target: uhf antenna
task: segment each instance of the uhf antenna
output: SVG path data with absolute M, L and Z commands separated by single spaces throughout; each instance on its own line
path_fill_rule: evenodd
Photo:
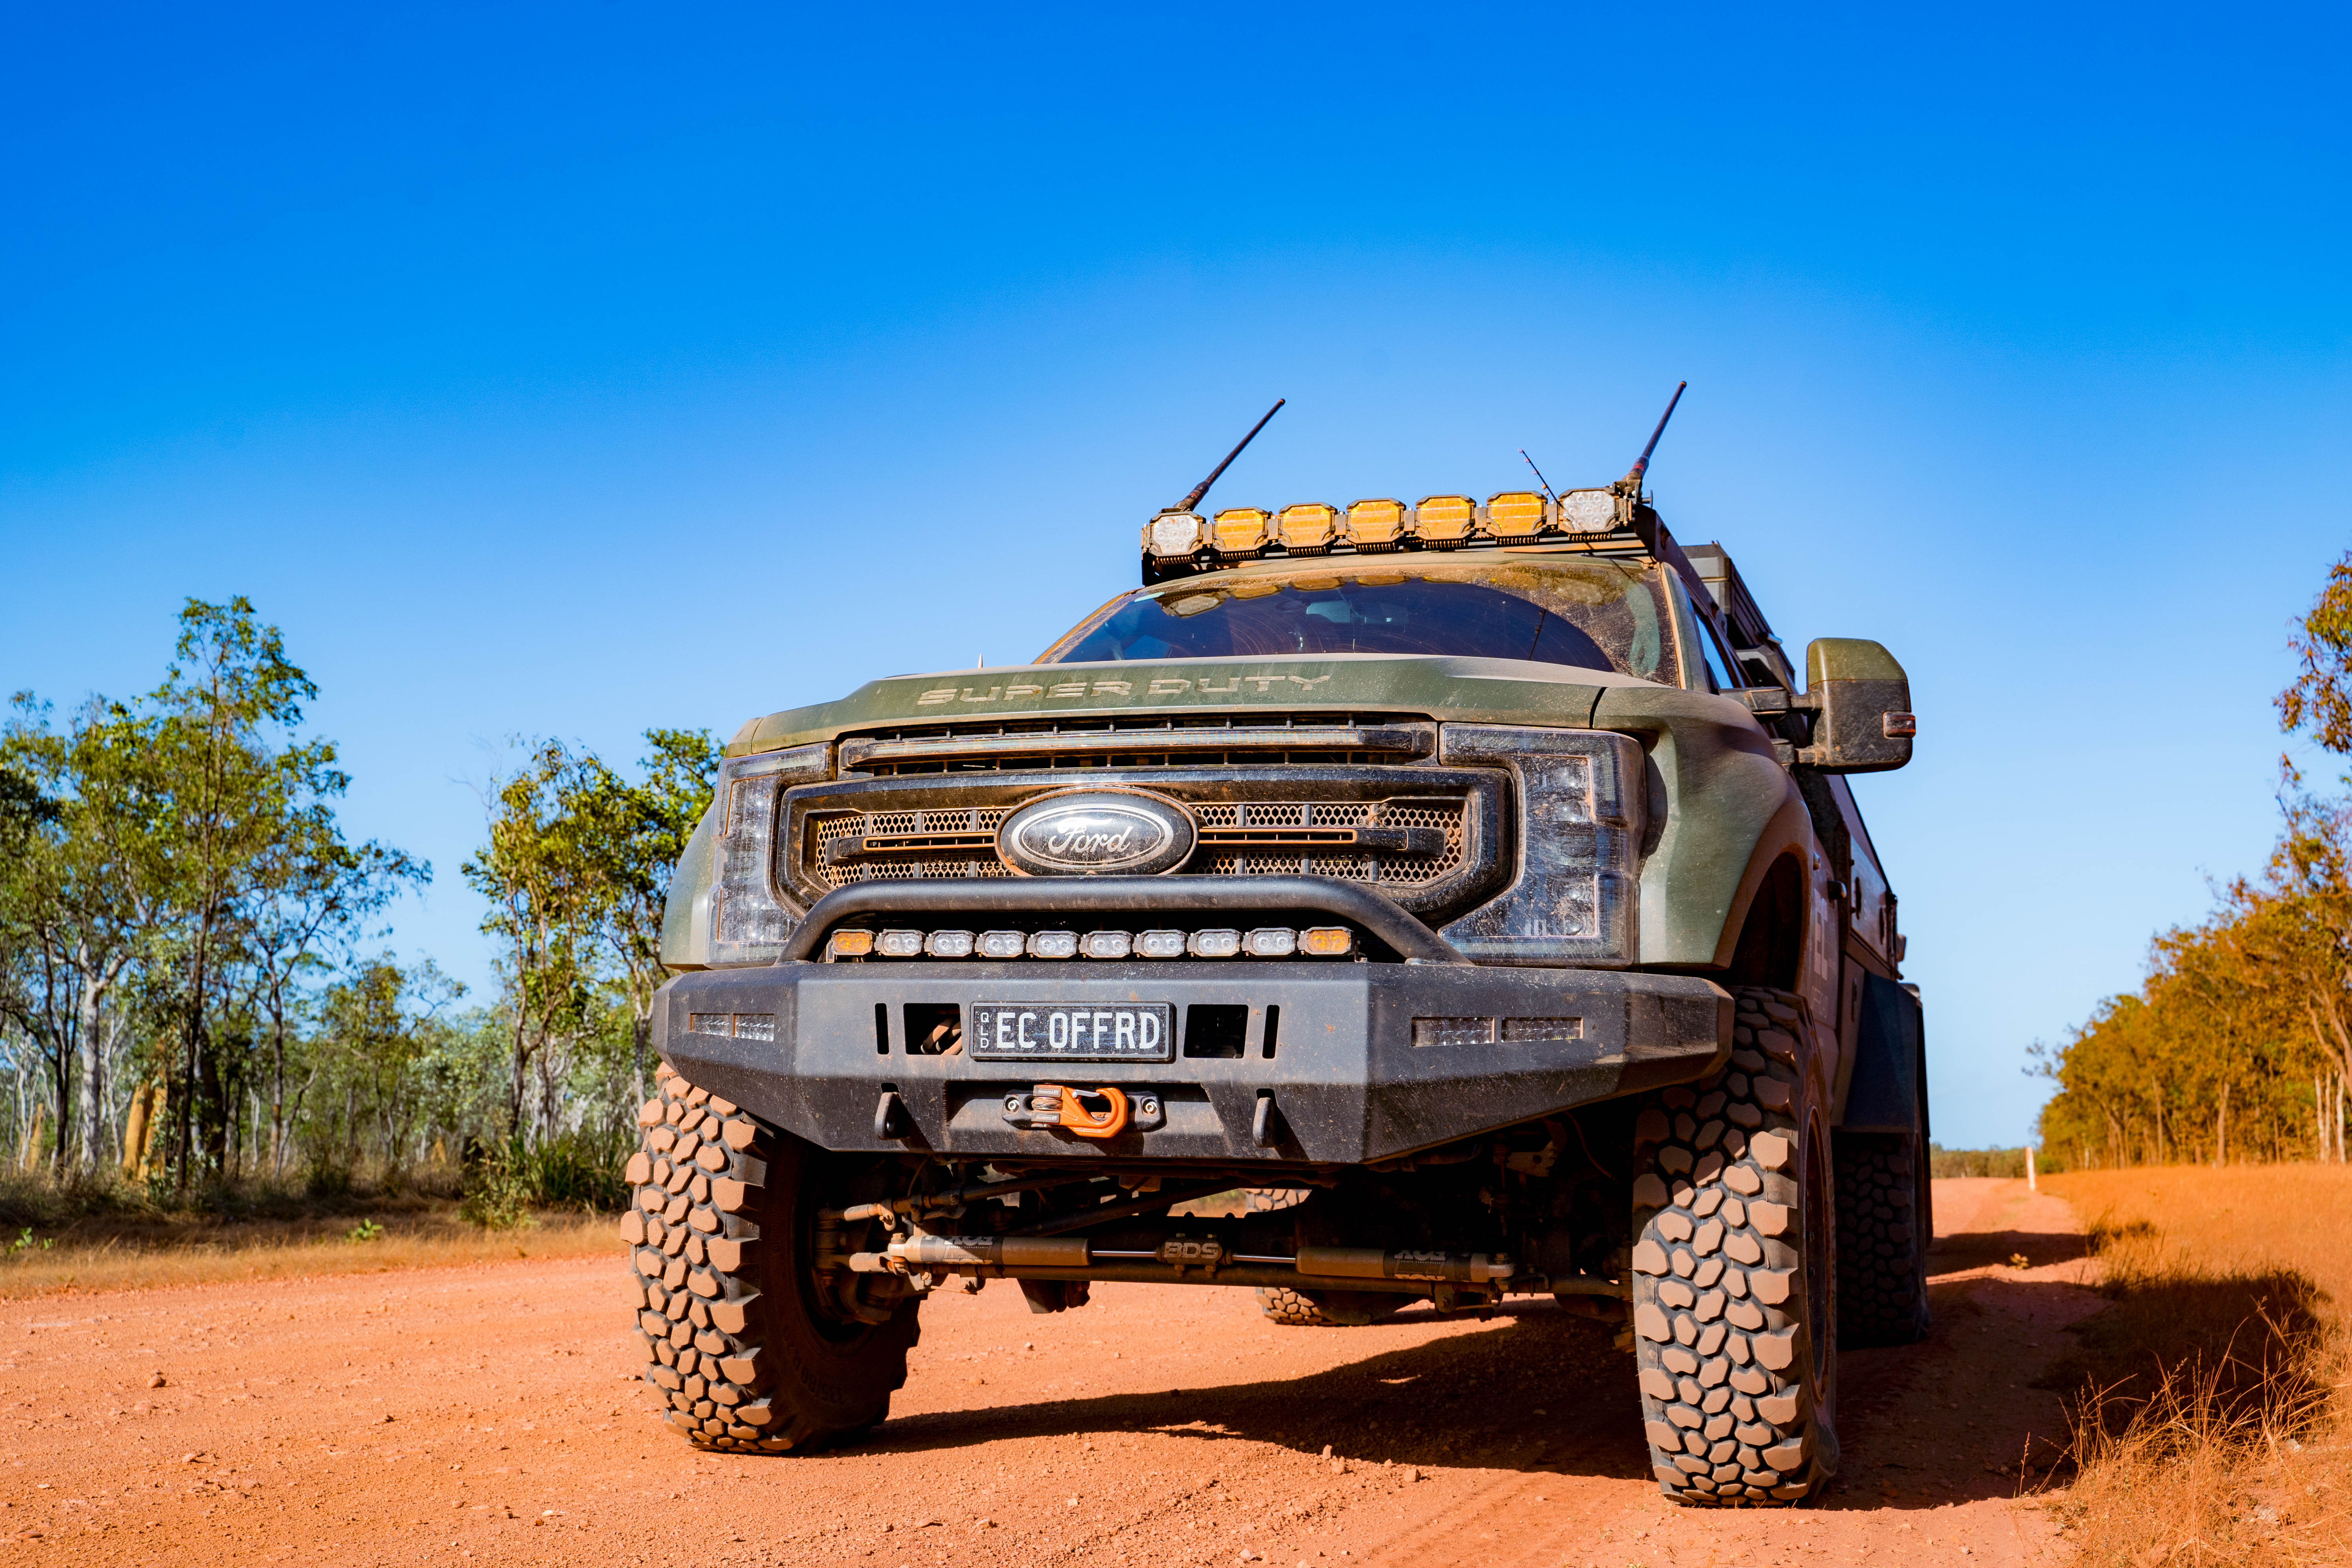
M 1191 512 L 1197 507 L 1218 479 L 1286 403 L 1287 399 L 1278 398 L 1276 402 L 1217 467 L 1171 510 L 1180 512 Z
M 1686 381 L 1679 382 L 1675 390 L 1642 454 L 1620 485 L 1638 500 L 1640 486 L 1652 455 L 1687 384 Z
M 1523 447 L 1519 453 L 1538 479 L 1539 484 L 1556 507 L 1559 504 L 1558 497 L 1532 458 Z

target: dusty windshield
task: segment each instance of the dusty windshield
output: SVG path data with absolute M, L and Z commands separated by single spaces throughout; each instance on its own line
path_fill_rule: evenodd
M 1643 572 L 1614 563 L 1442 564 L 1417 560 L 1372 567 L 1324 565 L 1213 584 L 1175 583 L 1144 589 L 1109 606 L 1046 655 L 1043 662 L 1145 661 L 1292 654 L 1410 654 L 1528 660 L 1662 679 L 1661 615 L 1654 589 Z

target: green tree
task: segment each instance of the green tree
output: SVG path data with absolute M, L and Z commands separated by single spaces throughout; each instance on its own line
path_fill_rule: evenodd
M 2298 619 L 2289 645 L 2303 668 L 2295 679 L 2275 700 L 2284 729 L 2308 730 L 2320 747 L 2339 754 L 2352 752 L 2352 552 L 2332 566 L 2327 583 L 2309 610 Z
M 231 1106 L 222 1052 L 215 1048 L 213 1016 L 254 899 L 263 891 L 273 854 L 303 811 L 347 786 L 330 742 L 294 736 L 317 686 L 287 658 L 279 630 L 262 622 L 241 595 L 219 605 L 190 598 L 180 616 L 180 636 L 164 682 L 152 695 L 155 756 L 172 778 L 170 826 L 185 947 L 177 1026 L 176 1163 L 183 1191 L 196 1163 L 216 1176 L 226 1169 Z

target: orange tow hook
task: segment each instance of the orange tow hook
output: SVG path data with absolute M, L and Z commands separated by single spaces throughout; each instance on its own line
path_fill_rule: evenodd
M 1088 1089 L 1041 1083 L 1034 1091 L 1041 1096 L 1050 1092 L 1059 1099 L 1059 1125 L 1081 1138 L 1108 1139 L 1126 1130 L 1129 1121 L 1129 1104 L 1123 1091 L 1112 1085 Z M 1107 1100 L 1108 1109 L 1100 1112 L 1090 1110 L 1080 1102 L 1081 1095 Z

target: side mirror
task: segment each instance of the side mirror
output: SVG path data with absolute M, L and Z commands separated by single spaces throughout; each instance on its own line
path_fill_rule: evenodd
M 1833 638 L 1812 641 L 1806 653 L 1807 691 L 1801 706 L 1812 710 L 1811 744 L 1798 750 L 1797 762 L 1824 773 L 1851 773 L 1889 771 L 1905 766 L 1911 759 L 1916 727 L 1906 671 L 1881 645 L 1869 640 Z

